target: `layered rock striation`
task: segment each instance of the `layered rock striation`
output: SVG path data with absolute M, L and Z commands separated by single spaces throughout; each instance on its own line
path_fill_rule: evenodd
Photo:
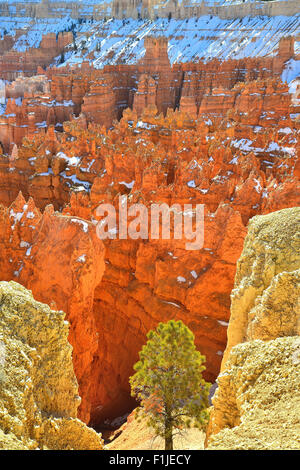
M 274 57 L 250 58 L 222 61 L 218 59 L 171 65 L 168 55 L 168 40 L 164 37 L 148 37 L 144 40 L 146 52 L 136 65 L 123 65 L 105 66 L 101 71 L 93 67 L 89 61 L 83 62 L 80 67 L 60 66 L 47 69 L 38 68 L 39 76 L 18 79 L 6 86 L 6 106 L 0 117 L 0 141 L 5 153 L 10 153 L 14 144 L 20 145 L 23 138 L 43 133 L 52 125 L 56 126 L 56 130 L 61 131 L 64 122 L 82 115 L 87 124 L 92 123 L 111 128 L 115 120 L 121 118 L 124 110 L 130 107 L 140 117 L 147 106 L 157 107 L 157 112 L 166 115 L 168 109 L 178 109 L 188 114 L 191 118 L 204 120 L 215 119 L 219 120 L 235 109 L 241 124 L 261 125 L 261 115 L 264 110 L 264 121 L 274 119 L 273 112 L 286 116 L 289 103 L 289 93 L 278 80 L 281 75 L 287 61 L 297 59 L 294 48 L 294 37 L 287 37 L 280 40 L 277 53 Z M 299 114 L 297 109 L 292 109 L 295 120 Z M 244 90 L 243 83 L 248 85 L 248 93 Z M 270 86 L 266 85 L 268 78 Z

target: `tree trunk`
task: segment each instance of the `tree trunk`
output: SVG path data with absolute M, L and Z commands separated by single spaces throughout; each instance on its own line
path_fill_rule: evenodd
M 173 432 L 172 420 L 171 415 L 167 413 L 166 417 L 165 418 L 165 450 L 173 450 Z
M 167 436 L 165 436 L 165 450 L 173 450 L 173 439 L 172 434 Z

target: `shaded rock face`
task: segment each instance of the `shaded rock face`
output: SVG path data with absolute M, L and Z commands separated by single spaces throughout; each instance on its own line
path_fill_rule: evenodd
M 35 301 L 31 293 L 15 282 L 0 282 L 0 289 L 0 435 L 0 449 L 101 449 L 103 445 L 101 436 L 76 418 L 80 399 L 72 362 L 72 348 L 68 341 L 68 323 L 64 321 L 65 313 L 52 310 L 46 305 Z
M 62 32 L 57 35 L 53 33 L 44 34 L 38 48 L 33 47 L 24 52 L 20 52 L 17 50 L 12 49 L 4 52 L 0 58 L 0 74 L 3 79 L 8 80 L 12 80 L 18 76 L 20 70 L 22 70 L 23 74 L 27 76 L 34 75 L 39 67 L 47 67 L 53 60 L 56 57 L 63 52 L 66 46 L 72 42 L 73 38 L 73 32 Z
M 222 364 L 222 371 L 218 378 L 218 388 L 213 399 L 213 407 L 208 430 L 208 449 L 298 449 L 300 444 L 300 358 L 300 332 L 299 328 L 300 310 L 300 211 L 299 207 L 279 211 L 265 216 L 258 216 L 251 219 L 242 255 L 238 262 L 235 287 L 232 293 L 231 315 L 228 330 L 228 341 Z

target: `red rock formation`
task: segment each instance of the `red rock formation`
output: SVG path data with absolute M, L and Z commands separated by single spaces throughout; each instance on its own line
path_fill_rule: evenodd
M 294 43 L 292 37 L 280 41 L 278 55 L 274 58 L 262 58 L 221 61 L 215 59 L 207 63 L 202 62 L 179 64 L 171 67 L 167 52 L 167 42 L 165 38 L 146 37 L 145 41 L 146 53 L 137 65 L 128 65 L 108 66 L 101 70 L 96 70 L 87 63 L 83 63 L 80 68 L 60 67 L 46 70 L 45 75 L 25 79 L 21 78 L 6 86 L 6 97 L 22 99 L 22 104 L 14 105 L 11 101 L 0 121 L 0 140 L 6 152 L 10 151 L 13 144 L 19 145 L 24 137 L 38 131 L 45 126 L 56 125 L 60 131 L 62 123 L 71 118 L 73 113 L 78 117 L 82 112 L 87 121 L 110 127 L 115 119 L 120 119 L 124 110 L 130 105 L 140 116 L 145 106 L 155 105 L 158 111 L 165 114 L 169 108 L 174 109 L 178 107 L 193 118 L 197 116 L 207 119 L 223 117 L 235 107 L 240 109 L 240 122 L 246 121 L 251 113 L 249 124 L 260 125 L 259 114 L 262 109 L 269 114 L 263 118 L 272 119 L 272 110 L 276 104 L 277 113 L 284 114 L 290 104 L 288 95 L 284 95 L 277 79 L 277 85 L 273 80 L 271 88 L 263 90 L 256 85 L 257 78 L 262 84 L 268 78 L 280 75 L 285 61 L 294 56 Z M 56 52 L 63 49 L 70 39 L 69 35 L 59 35 L 57 43 L 54 35 L 49 35 L 42 40 L 39 51 L 43 55 L 46 48 L 48 52 L 50 43 L 56 47 Z M 241 82 L 253 84 L 248 87 L 248 95 L 243 90 Z M 293 111 L 297 115 L 297 105 Z M 277 101 L 280 94 L 281 104 Z M 44 71 L 39 67 L 39 73 Z
M 82 397 L 81 417 L 97 426 L 105 418 L 125 412 L 130 404 L 128 379 L 147 332 L 160 321 L 172 318 L 182 319 L 195 333 L 197 346 L 207 357 L 206 379 L 214 380 L 218 372 L 225 344 L 230 300 L 236 261 L 241 252 L 248 220 L 254 215 L 300 204 L 299 171 L 299 122 L 296 115 L 297 103 L 277 77 L 270 78 L 279 62 L 272 58 L 237 61 L 184 64 L 171 67 L 167 59 L 165 41 L 148 39 L 146 55 L 138 65 L 111 66 L 98 71 L 84 63 L 80 69 L 67 67 L 47 69 L 43 78 L 18 80 L 8 88 L 12 96 L 0 121 L 0 138 L 6 153 L 0 156 L 0 202 L 11 208 L 0 210 L 1 251 L 0 268 L 1 278 L 18 280 L 33 291 L 36 298 L 65 310 L 71 325 L 70 339 L 74 348 L 74 362 Z M 99 204 L 111 202 L 118 209 L 120 195 L 129 195 L 128 203 L 142 202 L 149 208 L 152 203 L 183 204 L 205 204 L 205 239 L 203 248 L 194 252 L 185 249 L 185 240 L 125 240 L 111 239 L 105 241 L 105 266 L 103 262 L 103 245 L 95 235 L 96 209 Z M 280 46 L 280 60 L 290 56 L 292 49 L 286 42 Z M 123 114 L 123 118 L 110 129 L 114 119 Z M 47 204 L 52 204 L 61 214 L 55 213 Z M 28 203 L 18 195 L 20 189 Z
M 82 111 L 86 117 L 88 121 L 95 122 L 104 125 L 108 128 L 112 126 L 113 121 L 116 119 L 117 115 L 115 109 L 115 98 L 114 93 L 111 86 L 108 81 L 102 80 L 98 80 L 91 85 L 89 92 L 85 95 L 83 104 L 82 105 Z
M 156 106 L 156 84 L 154 79 L 150 76 L 144 73 L 140 78 L 137 91 L 134 96 L 133 109 L 138 115 L 141 115 L 144 109 L 149 106 Z
M 17 188 L 21 188 L 26 197 L 32 195 L 40 208 L 52 201 L 67 217 L 51 214 L 48 209 L 41 219 L 39 230 L 28 259 L 25 255 L 28 248 L 15 251 L 11 270 L 0 263 L 5 278 L 17 278 L 34 291 L 34 295 L 44 301 L 54 300 L 59 307 L 66 310 L 72 323 L 71 335 L 75 350 L 74 358 L 84 401 L 81 415 L 96 426 L 106 417 L 123 412 L 130 404 L 128 379 L 147 331 L 161 320 L 180 318 L 195 332 L 197 345 L 207 358 L 207 378 L 213 381 L 218 371 L 225 343 L 231 290 L 233 285 L 236 261 L 241 252 L 248 219 L 254 215 L 300 203 L 297 167 L 298 136 L 295 122 L 290 119 L 291 104 L 285 86 L 267 80 L 251 82 L 234 87 L 236 108 L 223 119 L 220 114 L 205 124 L 201 118 L 194 122 L 185 112 L 169 111 L 166 116 L 158 116 L 154 108 L 145 110 L 141 118 L 129 110 L 111 132 L 92 124 L 87 127 L 82 118 L 64 124 L 64 132 L 58 133 L 51 127 L 45 137 L 38 134 L 26 140 L 16 153 L 15 147 L 10 160 L 2 157 L 0 172 L 1 200 L 7 204 Z M 95 219 L 95 210 L 100 202 L 111 202 L 117 206 L 120 194 L 130 194 L 130 203 L 142 201 L 148 206 L 154 202 L 173 204 L 205 203 L 205 246 L 198 252 L 186 252 L 183 240 L 106 240 L 105 270 L 102 280 L 94 264 L 93 252 L 89 251 L 91 260 L 81 281 L 73 273 L 81 254 L 76 247 L 81 246 L 70 226 L 70 217 L 81 217 L 86 221 Z M 254 110 L 259 102 L 259 111 L 252 122 L 244 118 L 247 108 Z M 83 302 L 87 303 L 86 329 L 78 312 L 83 309 Z M 66 267 L 56 275 L 56 261 L 59 256 Z M 276 95 L 280 110 L 267 119 L 274 103 Z M 67 259 L 73 249 L 77 254 L 74 263 Z M 290 129 L 282 131 L 283 116 Z M 31 244 L 32 234 L 21 239 Z M 84 354 L 83 349 L 86 342 L 92 343 Z M 46 245 L 54 248 L 46 254 Z M 17 207 L 13 213 L 18 214 L 22 211 Z M 119 332 L 111 342 L 115 330 Z M 14 247 L 21 243 L 18 237 Z
M 144 46 L 146 51 L 144 56 L 141 60 L 141 64 L 145 67 L 145 71 L 149 73 L 161 72 L 165 71 L 168 72 L 170 68 L 170 63 L 167 50 L 168 46 L 168 39 L 165 37 L 156 37 L 146 36 L 144 39 Z
M 9 153 L 14 144 L 20 145 L 24 137 L 29 137 L 35 134 L 44 133 L 48 126 L 55 125 L 61 128 L 64 121 L 71 119 L 73 112 L 73 101 L 68 101 L 58 102 L 52 99 L 49 94 L 44 94 L 39 91 L 29 93 L 14 86 L 14 82 L 9 91 L 10 94 L 19 95 L 17 99 L 9 98 L 7 103 L 5 112 L 0 117 L 0 138 L 4 151 Z M 24 85 L 26 86 L 26 80 L 23 80 Z M 46 82 L 46 76 L 42 79 Z
M 294 57 L 294 48 L 295 38 L 293 37 L 283 37 L 279 42 L 278 53 L 276 57 L 274 59 L 273 70 L 274 68 L 274 73 L 281 73 L 282 69 L 283 66 L 286 61 Z
M 73 347 L 73 359 L 75 372 L 80 385 L 80 394 L 83 398 L 80 409 L 81 418 L 89 422 L 93 391 L 98 379 L 97 371 L 93 367 L 94 358 L 98 348 L 99 336 L 97 332 L 93 310 L 94 295 L 95 289 L 101 280 L 104 270 L 104 245 L 97 237 L 94 225 L 77 217 L 70 217 L 53 212 L 52 206 L 48 206 L 42 216 L 31 198 L 26 202 L 20 193 L 15 202 L 7 209 L 1 208 L 0 220 L 1 240 L 1 255 L 0 262 L 1 278 L 5 280 L 13 279 L 28 287 L 33 293 L 37 300 L 47 303 L 58 309 L 64 310 L 71 325 L 69 340 Z M 90 378 L 95 374 L 94 380 Z
M 63 53 L 65 47 L 73 41 L 73 32 L 63 32 L 58 34 L 57 40 L 55 34 L 51 33 L 44 35 L 38 48 L 31 48 L 22 53 L 12 49 L 4 53 L 0 58 L 0 75 L 3 79 L 10 80 L 14 80 L 18 75 L 21 70 L 26 77 L 36 73 L 38 67 L 46 68 L 52 62 L 54 58 Z

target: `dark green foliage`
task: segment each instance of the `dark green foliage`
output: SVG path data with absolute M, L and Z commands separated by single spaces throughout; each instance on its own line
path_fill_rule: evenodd
M 205 358 L 195 347 L 193 334 L 183 322 L 171 320 L 167 323 L 160 323 L 155 331 L 150 331 L 147 336 L 148 340 L 140 353 L 140 359 L 134 366 L 135 373 L 130 379 L 132 395 L 140 401 L 141 405 L 139 412 L 147 418 L 147 423 L 154 428 L 156 435 L 163 437 L 165 441 L 165 450 L 172 450 L 174 433 L 188 427 L 192 424 L 201 428 L 205 427 L 208 417 L 207 409 L 209 405 L 208 400 L 210 385 L 202 377 L 204 366 Z

